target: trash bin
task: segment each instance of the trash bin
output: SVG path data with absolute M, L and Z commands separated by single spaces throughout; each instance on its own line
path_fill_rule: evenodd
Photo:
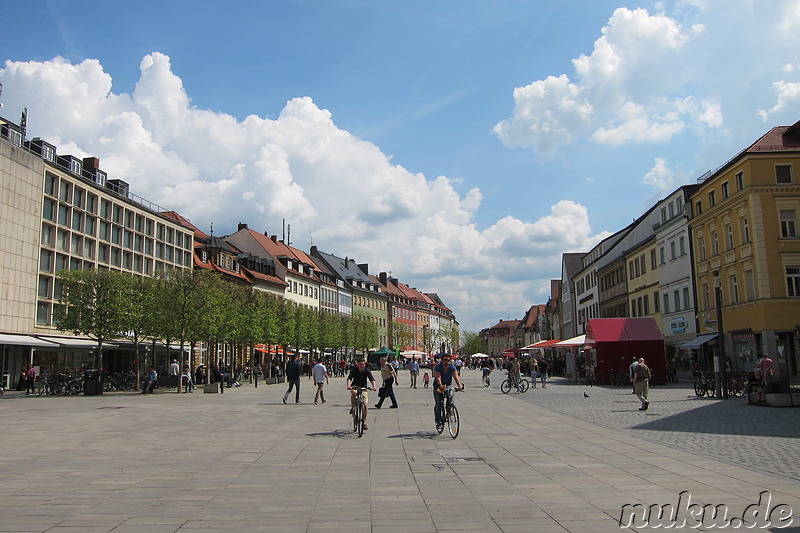
M 103 391 L 101 374 L 99 370 L 86 370 L 84 373 L 84 381 L 83 388 L 85 396 L 96 395 L 102 395 Z

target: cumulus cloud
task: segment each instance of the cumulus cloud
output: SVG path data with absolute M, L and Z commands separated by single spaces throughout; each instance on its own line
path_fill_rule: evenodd
M 497 124 L 493 130 L 506 147 L 532 147 L 538 154 L 549 154 L 571 143 L 586 140 L 612 147 L 642 144 L 667 144 L 680 135 L 693 135 L 698 143 L 725 135 L 726 115 L 749 113 L 767 120 L 790 116 L 800 102 L 800 85 L 793 36 L 800 32 L 800 1 L 793 0 L 774 10 L 759 9 L 747 0 L 720 3 L 696 0 L 655 3 L 655 10 L 619 8 L 614 11 L 596 39 L 592 50 L 572 60 L 573 73 L 547 76 L 515 90 L 513 115 Z M 730 32 L 734 26 L 757 28 L 752 31 Z M 764 102 L 764 94 L 775 94 L 774 103 Z M 749 110 L 742 110 L 742 104 L 751 106 Z M 795 60 L 787 63 L 787 55 Z
M 654 165 L 645 175 L 643 179 L 644 183 L 652 187 L 661 194 L 665 195 L 674 190 L 684 182 L 685 176 L 681 175 L 670 169 L 666 158 L 660 157 L 654 161 Z
M 29 132 L 55 144 L 61 154 L 98 157 L 110 177 L 129 181 L 133 193 L 184 215 L 206 232 L 213 222 L 215 235 L 235 231 L 237 222 L 247 222 L 254 230 L 280 234 L 282 218 L 292 224 L 293 245 L 306 250 L 311 239 L 323 250 L 369 263 L 372 271 L 390 270 L 402 280 L 441 295 L 467 329 L 478 329 L 510 310 L 529 307 L 534 289 L 546 285 L 536 272 L 557 270 L 562 251 L 586 250 L 605 234 L 592 235 L 586 208 L 574 202 L 558 202 L 545 217 L 531 222 L 507 217 L 482 230 L 473 222 L 483 197 L 477 188 L 460 195 L 454 180 L 442 175 L 432 179 L 393 163 L 378 147 L 337 127 L 329 110 L 319 108 L 310 97 L 298 97 L 288 101 L 275 120 L 254 115 L 239 121 L 228 115 L 196 108 L 166 55 L 155 52 L 140 61 L 141 76 L 132 94 L 113 94 L 111 78 L 96 59 L 73 64 L 61 58 L 40 62 L 7 62 L 0 72 L 0 82 L 13 89 L 4 95 L 7 107 L 30 108 Z M 592 112 L 576 92 L 561 105 L 579 121 Z M 562 89 L 542 89 L 563 96 Z M 561 88 L 565 79 L 551 82 Z

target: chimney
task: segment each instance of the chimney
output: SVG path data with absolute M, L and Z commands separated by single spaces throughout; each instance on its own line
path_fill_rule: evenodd
M 88 157 L 83 159 L 83 168 L 93 174 L 99 169 L 99 158 L 95 157 Z
M 361 263 L 363 264 L 358 264 L 358 266 L 363 273 L 367 275 L 369 275 L 369 272 L 368 263 Z
M 387 273 L 385 272 L 380 272 L 379 275 L 379 279 L 382 285 L 387 286 L 388 286 L 387 281 Z
M 248 225 L 245 223 L 238 223 L 238 230 L 236 231 L 246 230 L 248 229 Z
M 277 237 L 276 235 L 272 235 L 271 238 L 271 240 L 275 243 L 277 243 Z
M 310 249 L 310 255 L 314 256 L 315 254 L 316 256 L 317 252 L 318 249 L 316 245 L 312 245 Z

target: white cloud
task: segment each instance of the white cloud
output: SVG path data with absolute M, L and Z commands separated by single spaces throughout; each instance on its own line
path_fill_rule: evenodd
M 701 0 L 679 0 L 654 4 L 656 10 L 620 8 L 615 10 L 595 41 L 592 50 L 572 60 L 574 72 L 546 77 L 514 90 L 515 105 L 512 117 L 498 123 L 494 131 L 506 147 L 530 147 L 543 155 L 572 143 L 590 139 L 599 144 L 616 147 L 635 144 L 670 143 L 678 135 L 692 134 L 696 145 L 726 137 L 726 119 L 734 118 L 728 128 L 742 127 L 742 116 L 772 119 L 785 123 L 798 113 L 797 53 L 794 36 L 800 32 L 800 0 L 783 2 L 779 9 L 766 10 L 748 0 L 733 0 L 724 3 Z M 576 103 L 573 109 L 592 110 L 588 113 L 564 112 L 563 101 Z M 776 98 L 772 103 L 764 100 L 771 90 Z M 743 31 L 730 32 L 731 27 L 747 28 Z
M 9 108 L 29 106 L 31 118 L 28 131 L 57 145 L 59 153 L 98 157 L 109 176 L 130 182 L 132 192 L 187 217 L 206 232 L 213 222 L 215 235 L 235 231 L 237 222 L 247 222 L 254 230 L 280 234 L 282 218 L 291 223 L 293 245 L 307 250 L 310 238 L 323 250 L 369 263 L 372 271 L 390 270 L 403 281 L 440 294 L 466 329 L 481 329 L 498 317 L 527 308 L 540 289 L 548 285 L 536 273 L 557 271 L 562 251 L 586 250 L 605 234 L 592 236 L 586 207 L 566 200 L 553 205 L 549 215 L 532 222 L 506 217 L 482 231 L 472 222 L 483 197 L 477 188 L 460 195 L 453 180 L 443 175 L 432 179 L 393 163 L 378 147 L 336 127 L 331 114 L 306 97 L 292 98 L 274 120 L 253 115 L 240 122 L 228 115 L 195 108 L 165 54 L 153 53 L 140 62 L 141 76 L 132 95 L 111 93 L 111 78 L 94 59 L 73 65 L 60 58 L 45 62 L 7 63 L 0 76 L 7 90 L 4 99 Z M 565 113 L 580 123 L 589 112 L 577 93 L 561 102 Z M 565 79 L 553 80 L 556 86 L 570 85 Z
M 766 122 L 771 116 L 791 107 L 800 107 L 800 82 L 795 82 L 777 81 L 772 84 L 773 91 L 777 93 L 777 100 L 774 106 L 767 110 L 762 109 L 758 111 L 759 116 Z
M 656 189 L 661 195 L 665 195 L 674 190 L 684 182 L 685 176 L 679 174 L 670 169 L 666 158 L 660 157 L 655 160 L 652 168 L 645 175 L 643 179 L 644 183 Z

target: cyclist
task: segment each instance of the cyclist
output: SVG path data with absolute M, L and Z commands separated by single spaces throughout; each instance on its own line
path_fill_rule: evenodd
M 463 386 L 461 382 L 455 365 L 451 363 L 451 357 L 448 353 L 441 356 L 441 362 L 435 365 L 433 373 L 434 379 L 433 393 L 435 403 L 434 410 L 436 426 L 438 432 L 444 425 L 444 393 L 451 384 L 454 378 L 459 390 L 463 390 Z
M 482 376 L 484 380 L 488 380 L 491 372 L 491 368 L 486 364 L 485 364 L 482 369 Z
M 376 390 L 376 382 L 369 368 L 366 367 L 366 363 L 363 359 L 358 361 L 356 365 L 350 372 L 347 378 L 347 388 L 351 394 L 350 402 L 351 404 L 350 414 L 353 414 L 356 403 L 356 396 L 359 388 Z M 368 400 L 366 391 L 362 391 L 364 397 L 364 420 L 366 420 L 368 405 Z M 364 422 L 363 427 L 364 431 L 368 429 L 366 422 Z M 368 386 L 368 381 L 372 385 Z

